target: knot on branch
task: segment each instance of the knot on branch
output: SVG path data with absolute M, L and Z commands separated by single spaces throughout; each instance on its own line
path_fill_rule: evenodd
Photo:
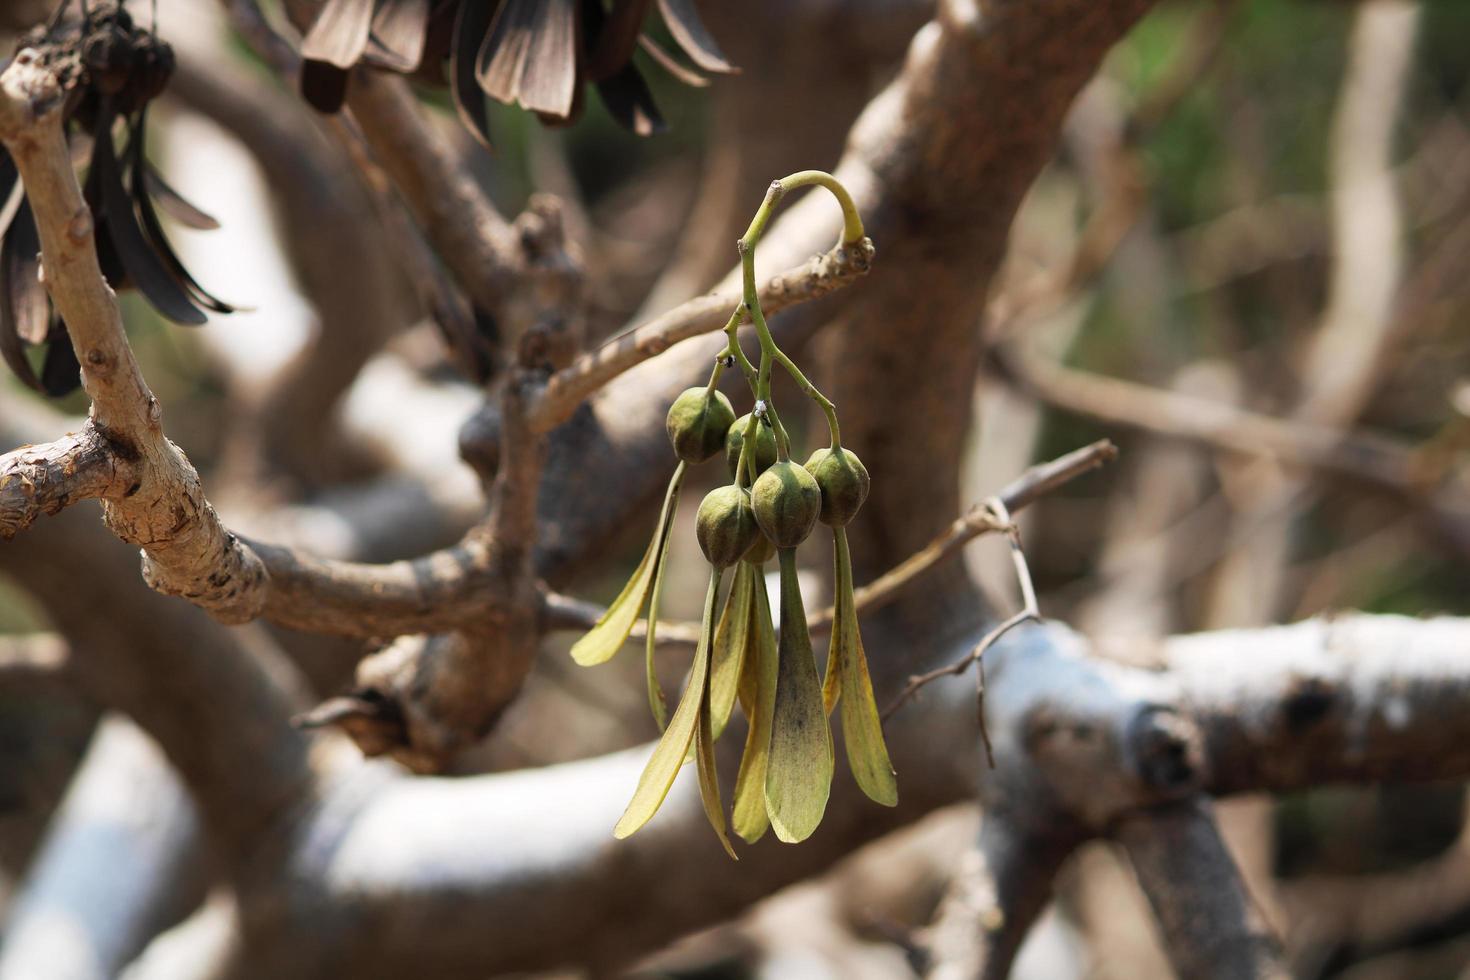
M 459 454 L 462 460 L 472 468 L 487 489 L 492 485 L 500 467 L 501 445 L 501 414 L 498 404 L 493 400 L 488 400 L 462 423 L 458 437 Z
M 217 620 L 230 626 L 250 622 L 261 614 L 268 598 L 269 574 L 260 557 L 233 533 L 225 530 L 211 506 L 205 501 L 203 519 L 189 522 L 183 535 L 168 545 L 145 549 L 142 556 L 142 574 L 148 586 L 163 594 L 183 598 L 206 610 Z
M 839 245 L 819 258 L 815 271 L 815 277 L 820 284 L 832 279 L 832 288 L 851 277 L 866 275 L 871 270 L 876 254 L 876 248 L 871 238 L 865 237 L 855 243 Z M 824 293 L 827 289 L 819 288 L 816 295 Z
M 561 202 L 551 195 L 533 195 L 526 210 L 513 223 L 526 275 L 512 303 L 506 303 L 513 321 L 510 335 L 517 338 L 517 362 L 525 368 L 555 371 L 570 365 L 584 344 L 583 292 L 584 274 L 581 256 L 573 243 L 568 240 Z
M 1170 798 L 1185 795 L 1194 791 L 1202 783 L 1203 750 L 1199 730 L 1195 723 L 1172 708 L 1160 706 L 1149 706 L 1138 712 L 1128 727 L 1123 745 L 1125 763 L 1147 788 Z
M 416 773 L 431 774 L 443 771 L 459 752 L 487 734 L 519 692 L 536 648 L 535 623 L 520 616 L 511 618 L 507 628 L 492 635 L 466 632 L 402 637 L 363 660 L 358 667 L 356 688 L 347 696 L 328 700 L 298 720 L 305 727 L 338 726 L 350 737 L 366 757 L 388 756 Z
M 1104 828 L 1121 813 L 1190 795 L 1203 783 L 1204 754 L 1201 735 L 1195 722 L 1172 707 L 1146 701 L 1121 700 L 1099 713 L 1070 710 L 1057 704 L 1038 705 L 1025 720 L 1025 740 L 1029 757 L 1017 766 L 1025 770 L 1011 775 L 1035 790 L 1044 788 L 1057 810 L 1089 827 Z
M 998 752 L 1003 786 L 1010 795 L 1035 801 L 1054 814 L 1100 833 L 1125 814 L 1195 794 L 1210 776 L 1202 724 L 1192 706 L 1182 699 L 1175 677 L 1123 663 L 1101 656 L 1096 644 L 1070 644 L 1064 630 L 1052 629 L 1053 646 L 1040 653 L 1029 651 L 1027 657 L 1005 656 L 996 665 L 992 695 L 1006 708 L 998 714 L 997 739 L 1020 743 L 1008 751 Z
M 33 47 L 27 47 L 19 52 L 0 76 L 0 139 L 9 142 L 22 137 L 25 132 L 52 113 L 59 111 L 65 100 L 65 89 L 56 72 L 52 70 L 44 53 Z

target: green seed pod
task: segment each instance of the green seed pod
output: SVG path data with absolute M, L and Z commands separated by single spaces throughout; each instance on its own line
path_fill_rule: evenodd
M 724 444 L 727 431 L 734 421 L 734 412 L 729 400 L 720 392 L 701 387 L 686 389 L 675 401 L 667 414 L 666 428 L 676 454 L 680 459 L 690 463 L 704 462 L 716 454 Z
M 757 480 L 751 491 L 756 518 L 761 530 L 779 548 L 795 548 L 810 534 L 821 510 L 822 494 L 814 478 L 802 467 L 788 460 L 771 465 Z
M 813 476 L 820 489 L 821 495 L 820 521 L 828 526 L 841 527 L 850 522 L 868 497 L 870 486 L 870 478 L 867 470 L 855 453 L 842 448 L 838 456 L 829 448 L 822 448 L 813 453 L 804 467 Z
M 747 492 L 733 485 L 727 485 L 713 490 L 705 497 L 698 510 L 696 518 L 697 539 L 706 558 L 714 568 L 721 569 L 734 565 L 750 548 L 760 534 Z
M 773 429 L 762 421 L 756 425 L 755 449 L 756 457 L 755 461 L 757 476 L 777 461 L 777 445 Z M 751 417 L 748 413 L 736 420 L 728 431 L 725 443 L 727 465 L 732 477 L 737 477 L 737 469 L 747 427 Z
M 758 565 L 765 563 L 776 555 L 776 548 L 774 544 L 764 533 L 759 533 L 756 540 L 742 557 L 742 561 Z

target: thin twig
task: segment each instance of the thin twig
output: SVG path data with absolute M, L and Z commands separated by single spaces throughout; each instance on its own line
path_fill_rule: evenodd
M 1027 621 L 1040 622 L 1040 616 L 1033 584 L 1016 525 L 1011 521 L 1008 509 L 1000 498 L 996 497 L 987 502 L 986 506 L 997 525 L 1007 533 L 1018 585 L 1021 593 L 1023 608 L 990 630 L 968 654 L 951 664 L 920 675 L 911 676 L 905 688 L 881 715 L 885 722 L 924 686 L 944 676 L 957 676 L 974 664 L 980 663 L 985 653 L 1011 629 Z M 982 736 L 991 767 L 995 764 L 990 742 L 985 725 L 983 672 L 977 675 L 977 700 Z
M 1371 433 L 1349 431 L 1300 420 L 1288 420 L 1246 411 L 1220 402 L 1164 391 L 1142 384 L 1064 367 L 1036 356 L 1008 352 L 998 357 L 999 374 L 1006 380 L 1052 406 L 1107 422 L 1166 436 L 1200 442 L 1244 455 L 1273 457 L 1285 463 L 1331 471 L 1406 494 L 1419 494 L 1422 490 L 1415 450 L 1389 438 Z

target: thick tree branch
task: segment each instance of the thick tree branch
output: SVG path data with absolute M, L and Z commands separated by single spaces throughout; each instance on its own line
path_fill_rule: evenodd
M 931 962 L 925 976 L 930 980 L 1004 980 L 1009 974 L 1022 942 L 1051 897 L 1053 880 L 1059 867 L 1074 848 L 1077 840 L 1064 831 L 1050 837 L 1032 837 L 1016 821 L 1018 816 L 1001 811 L 985 813 L 977 846 L 961 858 L 928 943 Z
M 81 432 L 46 444 L 25 446 L 0 457 L 0 540 L 8 540 L 42 516 L 54 515 L 76 500 L 125 495 L 138 481 L 141 468 L 136 460 L 121 454 L 90 421 Z
M 160 592 L 185 596 L 225 622 L 244 622 L 261 610 L 266 573 L 257 556 L 224 528 L 204 495 L 195 468 L 162 433 L 162 407 L 148 388 L 127 341 L 114 295 L 101 276 L 94 241 L 92 215 L 81 194 L 62 129 L 61 106 L 65 94 L 55 76 L 30 50 L 22 51 L 0 75 L 0 137 L 18 165 L 41 237 L 44 277 L 53 301 L 68 327 L 82 370 L 83 385 L 93 402 L 92 423 L 121 456 L 137 459 L 139 480 L 104 506 L 108 524 L 121 539 L 144 548 L 144 574 Z
M 972 421 L 971 406 L 981 354 L 980 324 L 992 275 L 1002 259 L 1013 216 L 1036 174 L 1052 155 L 1066 111 L 1107 52 L 1151 4 L 1146 0 L 983 3 L 949 0 L 917 37 L 899 81 L 870 105 L 854 128 L 839 176 L 849 180 L 871 234 L 884 251 L 880 271 L 862 291 L 861 302 L 844 304 L 841 340 L 835 342 L 828 393 L 841 409 L 844 441 L 862 456 L 872 472 L 904 475 L 887 485 L 877 479 L 862 519 L 849 530 L 859 577 L 890 566 L 931 538 L 961 506 L 957 452 Z M 909 605 L 915 626 L 950 614 L 915 598 Z M 894 322 L 923 324 L 923 344 L 892 328 Z M 901 401 L 874 397 L 875 392 L 901 393 Z
M 117 976 L 157 931 L 199 899 L 207 870 L 200 859 L 200 830 L 192 801 L 156 746 L 126 720 L 114 716 L 103 719 L 7 919 L 4 945 L 0 945 L 0 977 L 16 980 L 35 976 L 54 980 L 104 980 Z
M 1127 816 L 1116 831 L 1133 862 L 1134 869 L 1159 921 L 1170 961 L 1179 976 L 1212 980 L 1285 980 L 1289 975 L 1282 962 L 1279 942 L 1267 929 L 1221 836 L 1210 807 L 1205 801 L 1187 801 Z
M 838 779 L 821 831 L 796 849 L 769 839 L 742 851 L 738 866 L 724 858 L 708 826 L 693 780 L 680 779 L 653 822 L 627 841 L 613 841 L 611 831 L 647 759 L 648 746 L 590 760 L 516 773 L 460 779 L 393 780 L 349 810 L 322 813 L 321 838 L 339 843 L 303 857 L 299 870 L 324 890 L 323 901 L 343 916 L 344 931 L 320 948 L 323 976 L 342 970 L 366 978 L 388 977 L 416 962 L 417 970 L 450 980 L 572 962 L 608 970 L 695 928 L 720 920 L 772 891 L 831 865 L 859 844 L 973 792 L 978 767 L 969 697 L 960 690 L 955 697 L 891 726 L 887 736 L 896 764 L 908 777 L 897 809 L 881 809 L 864 800 L 850 780 Z M 270 974 L 274 952 L 290 957 L 311 923 L 297 919 L 270 923 L 280 934 L 249 952 L 244 975 Z M 868 635 L 871 647 L 908 655 L 913 640 L 873 628 Z M 955 749 L 936 761 L 924 746 L 945 738 Z M 728 779 L 734 759 L 727 755 L 723 765 Z M 952 652 L 947 642 L 934 655 Z M 738 738 L 721 746 L 738 749 Z
M 1470 696 L 1470 680 L 1462 672 L 1470 633 L 1463 618 L 1418 620 L 1404 617 L 1348 614 L 1264 629 L 1214 632 L 1173 638 L 1163 648 L 1164 658 L 1180 687 L 1181 701 L 1200 729 L 1205 760 L 1203 785 L 1216 795 L 1250 791 L 1288 791 L 1337 782 L 1362 783 L 1444 779 L 1470 768 L 1470 718 L 1456 707 Z
M 525 259 L 512 227 L 495 209 L 461 164 L 441 131 L 432 126 L 404 80 L 376 72 L 361 70 L 354 73 L 347 102 L 376 158 L 403 197 L 434 248 L 461 286 L 483 310 L 499 314 L 523 287 Z
M 158 743 L 193 793 L 212 838 L 243 858 L 251 843 L 294 806 L 311 797 L 314 787 L 306 739 L 288 725 L 291 715 L 305 706 L 303 688 L 289 665 L 259 627 L 227 631 L 200 610 L 150 593 L 136 577 L 136 557 L 91 516 L 72 510 L 0 548 L 0 570 L 19 579 L 41 604 L 70 648 L 86 654 L 68 657 L 67 676 L 94 703 L 125 712 Z
M 385 977 L 410 966 L 452 979 L 575 961 L 609 968 L 693 928 L 722 919 L 757 897 L 822 868 L 863 840 L 980 787 L 988 811 L 1027 814 L 1022 839 L 1110 833 L 1138 813 L 1192 798 L 1197 791 L 1234 792 L 1315 785 L 1312 766 L 1330 779 L 1379 782 L 1389 770 L 1414 781 L 1470 775 L 1470 756 L 1441 746 L 1469 744 L 1470 663 L 1457 654 L 1470 638 L 1470 620 L 1357 616 L 1352 630 L 1324 648 L 1322 623 L 1167 640 L 1151 669 L 1097 657 L 1084 640 L 1059 625 L 1029 627 L 999 643 L 989 656 L 989 716 L 999 767 L 986 769 L 978 749 L 972 692 L 965 683 L 930 687 L 923 709 L 900 712 L 886 732 L 902 788 L 897 810 L 876 810 L 839 778 L 822 830 L 798 849 L 767 842 L 742 851 L 739 866 L 722 861 L 691 780 L 680 780 L 655 821 L 628 841 L 614 843 L 608 835 L 646 758 L 647 748 L 535 771 L 453 780 L 403 780 L 353 792 L 361 807 L 322 811 L 317 838 L 339 844 L 304 856 L 297 870 L 342 926 L 341 932 L 284 915 L 241 954 L 257 976 L 299 949 L 309 930 L 320 956 L 315 973 Z M 1397 740 L 1365 766 L 1362 744 L 1297 736 L 1288 724 L 1266 724 L 1254 741 L 1217 737 L 1213 731 L 1282 718 L 1304 661 L 1339 672 L 1378 693 L 1376 703 L 1327 726 L 1351 729 L 1372 712 L 1393 711 L 1401 726 Z M 920 664 L 945 660 L 972 644 L 983 625 L 927 650 L 880 619 L 867 637 L 880 689 Z M 1285 665 L 1273 673 L 1256 663 L 1209 684 L 1222 666 L 1259 658 Z M 1190 842 L 1201 832 L 1192 816 L 1176 828 Z M 1220 868 L 1206 849 L 1198 873 Z M 1238 759 L 1243 753 L 1265 761 L 1248 771 Z M 1389 708 L 1400 691 L 1409 692 L 1401 709 Z M 1044 875 L 1017 877 L 1036 889 Z M 948 747 L 938 758 L 931 749 L 936 738 Z M 1183 861 L 1179 847 L 1157 851 Z

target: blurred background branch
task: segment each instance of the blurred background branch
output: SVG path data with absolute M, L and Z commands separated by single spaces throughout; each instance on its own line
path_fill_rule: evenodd
M 35 521 L 0 550 L 0 978 L 242 976 L 666 975 L 936 977 L 1449 976 L 1470 959 L 1470 896 L 1463 887 L 1470 706 L 1463 573 L 1470 550 L 1470 345 L 1463 324 L 1470 236 L 1469 20 L 1455 4 L 1278 0 L 701 3 L 702 13 L 739 74 L 685 92 L 648 73 L 671 133 L 648 141 L 619 132 L 594 95 L 575 126 L 545 130 L 529 112 L 489 104 L 493 156 L 466 136 L 429 71 L 407 80 L 357 68 L 342 116 L 315 116 L 296 93 L 298 35 L 277 4 L 161 2 L 157 26 L 181 65 L 152 122 L 160 170 L 223 221 L 211 237 L 179 231 L 180 252 L 203 279 L 260 308 L 185 335 L 124 293 L 120 308 L 144 375 L 224 523 L 254 544 L 271 577 L 266 622 L 232 629 L 139 583 L 136 553 L 109 535 L 84 497 L 120 497 L 133 482 L 70 400 L 52 411 L 0 380 L 0 450 L 58 439 L 59 467 L 37 467 L 34 448 L 5 456 L 0 511 Z M 839 778 L 822 831 L 797 849 L 764 841 L 727 866 L 684 779 L 651 826 L 626 843 L 608 837 L 656 732 L 642 703 L 643 664 L 627 654 L 592 673 L 571 667 L 558 629 L 585 624 L 617 590 L 670 468 L 662 415 L 676 393 L 705 379 L 733 300 L 734 241 L 772 176 L 809 167 L 836 169 L 857 198 L 877 251 L 844 257 L 830 199 L 797 200 L 773 222 L 757 260 L 778 340 L 810 350 L 875 481 L 871 506 L 852 528 L 858 580 L 892 601 L 863 615 L 879 703 L 887 704 L 909 676 L 958 659 L 1016 602 L 1009 566 L 965 501 L 982 500 L 1029 466 L 1108 437 L 1119 463 L 1050 491 L 1016 517 L 1044 623 L 1023 623 L 986 654 L 985 716 L 995 767 L 984 761 L 972 680 L 935 682 L 888 722 L 901 805 L 880 811 Z M 696 562 L 684 513 L 673 538 L 665 640 L 687 639 Z M 814 627 L 828 604 L 826 556 L 802 554 Z M 24 31 L 54 6 L 14 2 L 0 12 L 0 31 Z M 314 704 L 353 734 L 291 727 Z M 688 648 L 666 643 L 655 656 L 668 677 L 687 666 Z M 444 776 L 417 778 L 360 754 L 382 752 Z

